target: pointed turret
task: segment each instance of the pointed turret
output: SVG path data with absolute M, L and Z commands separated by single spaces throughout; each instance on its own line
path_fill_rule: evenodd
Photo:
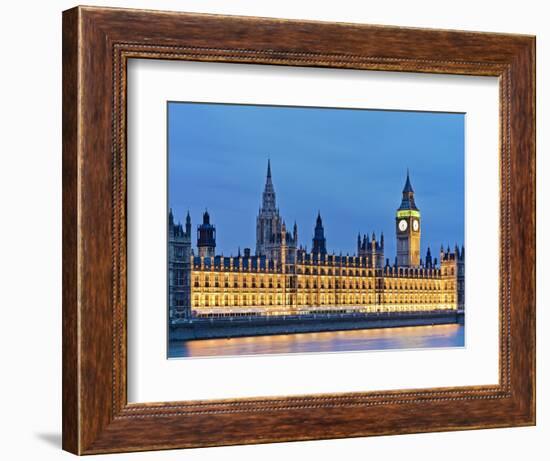
M 191 219 L 189 211 L 188 210 L 186 217 L 186 233 L 190 238 L 191 236 Z
M 210 215 L 206 209 L 203 215 L 203 223 L 198 226 L 197 245 L 199 252 L 199 256 L 204 257 L 214 257 L 215 253 L 216 241 L 216 231 L 214 226 L 210 222 Z
M 425 260 L 425 264 L 427 268 L 431 268 L 432 266 L 432 259 L 430 247 L 428 247 Z
M 316 225 L 314 231 L 313 246 L 312 253 L 315 254 L 326 255 L 327 251 L 326 250 L 326 240 L 324 234 L 324 230 L 321 216 L 319 211 L 316 221 Z

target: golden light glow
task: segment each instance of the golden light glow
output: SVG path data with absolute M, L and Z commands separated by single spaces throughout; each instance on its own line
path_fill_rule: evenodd
M 318 262 L 314 264 L 296 263 L 291 271 L 279 264 L 275 270 L 267 271 L 263 268 L 245 269 L 243 264 L 233 265 L 196 265 L 191 269 L 191 308 L 193 315 L 201 317 L 232 317 L 256 315 L 271 316 L 357 313 L 422 312 L 457 309 L 457 284 L 454 260 L 442 261 L 440 268 L 369 268 L 358 264 L 358 258 L 349 258 L 346 263 L 339 265 Z
M 398 210 L 397 212 L 397 216 L 398 218 L 413 217 L 420 218 L 420 212 L 416 210 Z

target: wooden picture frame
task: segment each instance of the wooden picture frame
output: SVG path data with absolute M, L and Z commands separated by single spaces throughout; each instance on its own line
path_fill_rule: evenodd
M 63 449 L 76 454 L 85 454 L 317 439 L 535 425 L 535 38 L 531 36 L 332 23 L 87 7 L 79 7 L 63 12 Z M 501 228 L 499 385 L 282 397 L 128 404 L 126 394 L 126 89 L 126 62 L 131 58 L 208 61 L 446 74 L 497 76 L 500 83 L 500 216 Z

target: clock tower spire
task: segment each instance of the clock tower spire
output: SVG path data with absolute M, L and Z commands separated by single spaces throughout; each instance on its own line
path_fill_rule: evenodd
M 397 266 L 420 266 L 420 257 L 421 217 L 420 212 L 416 205 L 414 197 L 414 191 L 412 187 L 409 174 L 409 170 L 407 168 L 407 175 L 405 184 L 402 193 L 402 199 L 400 207 L 396 211 L 397 264 Z

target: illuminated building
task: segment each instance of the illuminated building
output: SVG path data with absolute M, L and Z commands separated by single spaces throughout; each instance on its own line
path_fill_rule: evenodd
M 464 309 L 464 248 L 441 248 L 438 261 L 428 247 L 424 261 L 420 257 L 421 215 L 414 199 L 414 193 L 408 173 L 402 195 L 402 202 L 396 212 L 397 255 L 393 264 L 384 258 L 384 235 L 357 236 L 357 254 L 344 256 L 328 252 L 321 214 L 317 216 L 311 252 L 298 245 L 298 231 L 295 223 L 291 235 L 277 208 L 270 163 L 268 163 L 266 182 L 257 219 L 255 255 L 247 248 L 236 256 L 215 255 L 216 231 L 208 212 L 204 212 L 203 223 L 198 227 L 197 256 L 193 251 L 191 241 L 191 222 L 188 214 L 185 233 L 180 223 L 175 225 L 171 211 L 169 217 L 169 281 L 170 319 L 175 322 L 181 319 L 278 316 L 305 316 L 329 314 L 354 314 L 459 311 Z

